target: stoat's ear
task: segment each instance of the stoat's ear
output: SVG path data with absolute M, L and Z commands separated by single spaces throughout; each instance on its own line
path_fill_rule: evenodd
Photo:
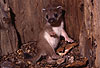
M 63 7 L 61 6 L 57 6 L 57 9 L 63 9 Z
M 43 8 L 42 11 L 45 11 L 47 9 Z
M 42 12 L 46 12 L 46 9 L 44 8 L 43 7 Z

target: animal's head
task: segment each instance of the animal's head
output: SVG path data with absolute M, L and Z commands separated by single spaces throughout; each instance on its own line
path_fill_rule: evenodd
M 45 18 L 48 23 L 50 23 L 51 26 L 59 26 L 61 23 L 63 12 L 62 6 L 58 6 L 56 7 L 51 7 L 44 9 L 42 9 L 44 13 Z

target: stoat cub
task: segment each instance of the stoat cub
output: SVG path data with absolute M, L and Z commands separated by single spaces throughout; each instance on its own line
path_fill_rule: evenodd
M 43 11 L 46 21 L 47 21 L 42 31 L 40 32 L 38 41 L 37 46 L 36 46 L 38 51 L 36 57 L 35 55 L 32 59 L 33 62 L 35 62 L 39 60 L 41 56 L 46 55 L 47 55 L 53 59 L 57 59 L 61 57 L 55 53 L 55 49 L 57 46 L 60 39 L 60 36 L 63 36 L 65 39 L 65 41 L 72 42 L 74 41 L 70 38 L 68 36 L 63 28 L 64 28 L 63 14 L 62 11 L 63 11 L 61 6 L 56 6 L 58 7 L 52 7 L 45 9 L 43 9 Z

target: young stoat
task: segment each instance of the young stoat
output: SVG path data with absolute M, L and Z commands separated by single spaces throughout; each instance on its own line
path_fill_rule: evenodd
M 42 31 L 40 32 L 38 41 L 37 46 L 36 46 L 38 51 L 36 56 L 33 57 L 32 60 L 34 62 L 38 61 L 42 55 L 47 55 L 53 59 L 57 59 L 61 57 L 55 53 L 55 49 L 57 46 L 61 35 L 62 36 L 64 37 L 66 41 L 71 42 L 72 42 L 74 41 L 70 38 L 68 36 L 63 28 L 64 28 L 64 24 L 62 11 L 63 11 L 61 6 L 56 6 L 58 7 L 52 7 L 45 9 L 43 9 L 43 10 L 45 17 L 46 21 L 47 21 Z

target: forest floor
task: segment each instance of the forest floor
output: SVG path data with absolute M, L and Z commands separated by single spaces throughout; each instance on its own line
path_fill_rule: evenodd
M 57 48 L 56 53 L 60 55 L 61 56 L 63 57 L 60 59 L 54 60 L 56 61 L 52 63 L 48 63 L 47 60 L 47 56 L 45 56 L 41 57 L 41 58 L 38 62 L 34 64 L 29 60 L 26 61 L 25 58 L 31 57 L 35 58 L 33 57 L 36 55 L 37 49 L 33 46 L 38 44 L 35 44 L 38 42 L 30 42 L 22 45 L 21 47 L 22 48 L 18 50 L 14 53 L 12 53 L 8 55 L 4 56 L 0 58 L 0 68 L 88 68 L 86 67 L 88 64 L 88 59 L 86 57 L 82 57 L 80 54 L 79 49 L 79 44 L 75 42 L 73 43 L 65 43 L 62 39 L 60 43 L 59 42 L 60 47 Z

